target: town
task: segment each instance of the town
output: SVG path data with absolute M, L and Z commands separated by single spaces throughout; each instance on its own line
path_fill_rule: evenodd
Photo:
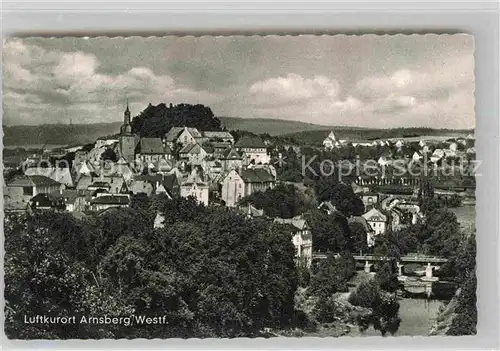
M 141 206 L 160 197 L 164 202 L 185 199 L 206 208 L 225 208 L 252 221 L 269 221 L 289 232 L 295 251 L 294 262 L 304 276 L 321 276 L 322 266 L 344 258 L 344 252 L 350 252 L 355 268 L 369 275 L 384 269 L 384 262 L 395 262 L 394 274 L 399 288 L 406 294 L 435 296 L 441 268 L 453 259 L 444 246 L 451 238 L 440 238 L 440 244 L 431 244 L 434 233 L 426 233 L 427 239 L 419 243 L 421 234 L 429 221 L 441 221 L 443 214 L 431 210 L 446 207 L 473 206 L 475 202 L 475 157 L 474 138 L 472 134 L 454 137 L 419 137 L 366 140 L 339 139 L 333 129 L 320 144 L 309 145 L 295 140 L 237 131 L 228 131 L 222 126 L 208 130 L 192 125 L 174 125 L 163 131 L 151 133 L 137 127 L 139 116 L 133 119 L 127 103 L 119 133 L 101 137 L 91 144 L 71 146 L 31 154 L 16 164 L 5 167 L 4 204 L 5 214 L 34 214 L 46 211 L 69 214 L 80 221 L 92 217 L 112 218 L 119 209 Z M 167 229 L 174 221 L 158 207 L 154 216 L 154 230 Z M 474 223 L 461 224 L 460 232 L 468 237 L 475 232 Z M 170 111 L 191 105 L 168 106 L 163 104 L 146 109 L 165 108 Z M 447 235 L 456 235 L 458 228 L 454 228 Z M 194 116 L 194 124 L 202 124 L 198 118 Z M 347 273 L 346 280 L 354 273 Z

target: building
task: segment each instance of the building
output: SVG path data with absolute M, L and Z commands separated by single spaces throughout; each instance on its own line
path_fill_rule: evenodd
M 64 168 L 60 167 L 32 167 L 28 168 L 24 171 L 25 175 L 30 176 L 39 175 L 47 177 L 52 179 L 68 187 L 74 187 L 75 183 L 72 175 L 69 166 Z
M 32 210 L 58 210 L 60 211 L 65 210 L 66 207 L 64 199 L 61 195 L 57 193 L 53 195 L 44 193 L 39 193 L 29 200 L 29 205 Z
M 134 161 L 135 157 L 135 151 L 137 143 L 137 137 L 132 133 L 130 121 L 130 112 L 128 104 L 124 113 L 124 122 L 120 129 L 119 142 L 119 147 L 118 149 L 119 153 L 119 157 L 123 157 L 126 161 L 130 163 Z
M 415 151 L 412 156 L 412 161 L 415 162 L 419 162 L 423 157 L 419 152 Z
M 377 209 L 373 208 L 361 216 L 365 218 L 368 223 L 374 231 L 374 235 L 384 234 L 387 228 L 387 216 Z
M 129 196 L 125 194 L 118 195 L 104 195 L 94 198 L 90 200 L 90 211 L 100 211 L 105 210 L 111 208 L 116 208 L 127 207 L 129 204 Z
M 378 193 L 364 193 L 362 194 L 361 195 L 361 199 L 365 207 L 373 206 L 377 205 L 379 198 L 379 197 Z
M 63 188 L 62 184 L 50 178 L 40 175 L 33 175 L 31 176 L 23 175 L 15 178 L 6 185 L 6 194 L 10 202 L 28 203 L 30 199 L 39 194 L 50 194 L 56 192 L 60 193 Z
M 242 214 L 249 218 L 263 217 L 264 216 L 264 212 L 261 208 L 260 210 L 255 207 L 252 204 L 248 203 L 246 205 L 238 206 L 237 211 Z
M 161 138 L 141 138 L 136 151 L 136 161 L 144 163 L 156 163 L 163 159 L 168 160 L 173 159 L 173 152 L 169 146 L 164 144 Z
M 337 146 L 337 140 L 335 135 L 332 130 L 325 139 L 324 138 L 323 145 L 325 149 L 330 150 Z
M 186 198 L 192 196 L 197 200 L 197 202 L 208 206 L 209 202 L 209 187 L 208 183 L 204 179 L 204 175 L 196 168 L 194 168 L 187 178 L 181 183 L 180 190 L 180 196 Z
M 399 139 L 395 144 L 394 146 L 399 150 L 405 145 L 404 141 L 401 139 Z
M 288 219 L 276 218 L 274 221 L 279 224 L 286 225 L 290 230 L 293 235 L 292 241 L 296 249 L 296 256 L 297 264 L 304 264 L 308 269 L 311 265 L 312 259 L 312 236 L 310 228 L 306 220 L 300 217 L 293 217 L 295 218 Z
M 207 142 L 216 143 L 220 142 L 223 143 L 229 143 L 231 146 L 235 142 L 234 138 L 231 133 L 230 133 L 226 131 L 203 131 L 202 134 L 203 138 L 203 142 Z
M 184 160 L 193 165 L 201 165 L 203 161 L 210 153 L 205 147 L 197 143 L 189 143 L 182 147 L 182 148 L 179 152 L 179 159 Z
M 364 230 L 366 233 L 366 239 L 367 245 L 368 247 L 372 247 L 375 243 L 374 238 L 375 233 L 374 229 L 370 226 L 366 219 L 362 216 L 352 216 L 348 218 L 348 224 L 351 225 L 354 223 L 357 223 L 362 226 Z
M 336 212 L 337 212 L 337 209 L 335 205 L 333 205 L 331 201 L 323 201 L 317 208 L 325 212 L 329 215 L 331 215 Z
M 240 199 L 257 191 L 264 191 L 275 186 L 276 177 L 271 170 L 264 168 L 238 168 L 240 169 L 230 171 L 223 179 L 222 183 L 221 196 L 227 207 L 235 207 Z
M 263 141 L 258 137 L 243 136 L 238 140 L 234 146 L 236 150 L 240 152 L 244 152 L 246 156 L 246 160 L 247 164 L 269 164 L 270 160 L 270 157 L 267 152 L 267 147 Z
M 242 167 L 245 161 L 244 153 L 236 151 L 236 149 L 232 148 L 228 148 L 219 156 L 219 160 L 221 163 L 223 172 L 225 172 Z
M 191 143 L 202 143 L 203 139 L 202 135 L 197 128 L 183 127 L 173 127 L 165 134 L 164 138 L 165 144 L 173 150 L 177 144 L 184 146 Z

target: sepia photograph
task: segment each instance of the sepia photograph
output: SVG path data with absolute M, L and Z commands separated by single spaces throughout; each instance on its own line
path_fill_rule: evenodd
M 467 34 L 364 35 L 97 37 L 13 37 L 3 41 L 3 118 L 4 332 L 8 339 L 111 339 L 345 337 L 454 336 L 476 335 L 476 179 L 481 176 L 481 161 L 475 157 L 474 36 Z

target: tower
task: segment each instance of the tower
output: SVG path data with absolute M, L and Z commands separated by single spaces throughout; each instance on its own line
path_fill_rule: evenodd
M 124 113 L 124 122 L 122 126 L 121 127 L 120 134 L 122 135 L 131 133 L 130 116 L 130 112 L 129 108 L 128 101 L 127 102 L 126 109 Z
M 130 112 L 127 100 L 127 105 L 124 114 L 124 122 L 120 129 L 119 144 L 120 150 L 120 156 L 124 158 L 127 162 L 133 162 L 135 157 L 135 145 L 136 147 L 135 139 L 136 139 L 134 134 L 132 134 L 130 122 Z

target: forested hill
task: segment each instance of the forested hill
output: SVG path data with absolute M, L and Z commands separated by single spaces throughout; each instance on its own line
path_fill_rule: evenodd
M 186 104 L 168 105 L 161 103 L 155 106 L 150 103 L 140 114 L 133 118 L 132 123 L 132 132 L 144 137 L 162 137 L 173 127 L 177 127 L 184 126 L 197 128 L 203 131 L 220 131 L 223 127 L 221 121 L 215 116 L 210 108 L 201 104 L 194 105 Z

